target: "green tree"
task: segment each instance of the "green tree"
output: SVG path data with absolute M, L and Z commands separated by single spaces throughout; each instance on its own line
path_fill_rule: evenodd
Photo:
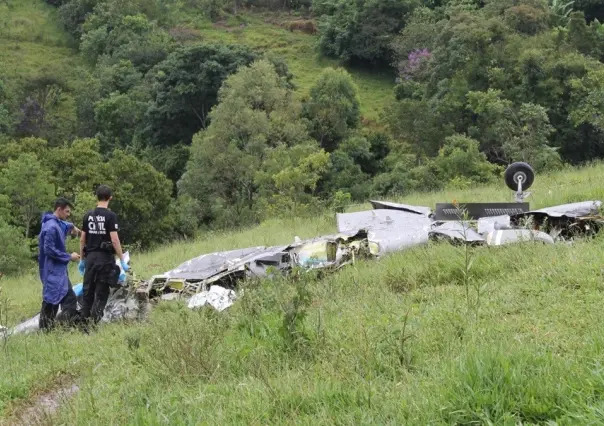
M 522 103 L 519 107 L 515 107 L 510 100 L 500 98 L 502 94 L 499 90 L 490 89 L 486 92 L 469 92 L 468 97 L 470 109 L 478 116 L 476 121 L 479 126 L 471 128 L 471 133 L 481 140 L 483 149 L 506 161 L 527 161 L 532 163 L 536 168 L 541 169 L 558 166 L 560 162 L 559 154 L 549 146 L 549 138 L 555 129 L 550 124 L 546 109 L 542 106 L 530 103 Z
M 349 73 L 342 69 L 327 68 L 322 72 L 317 81 L 310 91 L 310 98 L 304 105 L 304 114 L 311 122 L 311 134 L 321 145 L 324 149 L 330 152 L 336 149 L 338 144 L 347 136 L 350 130 L 358 126 L 360 115 L 360 104 L 358 96 L 358 89 Z
M 99 0 L 71 0 L 63 3 L 60 7 L 59 12 L 65 29 L 77 39 L 78 41 L 82 35 L 83 31 L 82 27 L 87 17 L 94 9 Z
M 554 26 L 559 26 L 564 27 L 568 24 L 569 20 L 570 13 L 572 12 L 572 8 L 575 1 L 559 0 L 549 0 L 550 11 L 551 17 L 551 21 Z
M 172 198 L 171 199 L 172 184 L 164 175 L 156 171 L 150 164 L 142 162 L 134 156 L 117 149 L 104 165 L 105 182 L 114 190 L 114 199 L 112 203 L 112 208 L 119 217 L 120 225 L 120 234 L 127 245 L 137 243 L 144 247 L 148 247 L 170 239 L 173 235 L 174 221 L 170 215 Z
M 113 92 L 109 96 L 102 99 L 95 103 L 94 111 L 102 152 L 110 152 L 116 148 L 125 148 L 132 145 L 136 133 L 139 129 L 147 107 L 147 103 L 143 100 L 137 98 L 128 94 Z
M 33 267 L 33 263 L 31 259 L 31 253 L 27 241 L 20 230 L 14 227 L 10 226 L 5 222 L 0 221 L 0 240 L 11 243 L 0 246 L 0 274 L 13 275 L 24 272 L 24 271 Z
M 24 95 L 19 107 L 20 109 L 19 120 L 16 127 L 16 133 L 20 136 L 36 136 L 47 140 L 52 144 L 56 144 L 65 139 L 73 133 L 76 120 L 76 114 L 73 97 L 69 92 L 65 78 L 47 73 L 41 76 L 33 78 L 26 83 L 23 90 Z
M 142 83 L 143 73 L 135 67 L 131 60 L 127 59 L 116 60 L 115 58 L 110 58 L 106 57 L 99 60 L 94 72 L 94 77 L 98 80 L 100 93 L 103 98 L 115 92 L 125 94 L 134 89 Z
M 545 2 L 541 2 L 534 5 L 522 4 L 508 8 L 504 11 L 505 22 L 519 33 L 530 35 L 534 35 L 546 29 L 547 29 L 550 17 Z
M 11 130 L 13 126 L 11 114 L 9 110 L 9 103 L 8 94 L 6 89 L 6 85 L 2 79 L 0 79 L 0 134 L 7 133 Z
M 385 172 L 377 175 L 373 181 L 373 191 L 378 194 L 387 195 L 396 194 L 403 195 L 408 194 L 414 191 L 429 191 L 441 189 L 444 183 L 438 175 L 439 171 L 435 164 L 435 162 L 415 154 L 412 147 L 405 143 L 395 145 L 384 161 L 386 168 Z
M 299 216 L 309 213 L 316 202 L 316 196 L 317 184 L 327 171 L 329 167 L 329 154 L 324 151 L 314 141 L 291 146 L 283 144 L 267 151 L 267 157 L 262 166 L 262 170 L 256 174 L 255 181 L 259 188 L 260 195 L 265 206 L 263 210 L 268 217 L 281 216 Z
M 152 22 L 143 14 L 138 12 L 134 14 L 104 17 L 99 17 L 94 14 L 89 17 L 84 27 L 86 31 L 82 36 L 80 49 L 84 57 L 91 63 L 96 64 L 101 56 L 106 55 L 118 60 L 129 60 L 139 71 L 146 72 L 167 57 L 171 42 L 168 32 L 158 27 L 156 22 Z
M 0 193 L 9 197 L 12 207 L 12 221 L 19 227 L 24 229 L 25 238 L 30 238 L 32 229 L 38 219 L 41 212 L 48 209 L 54 199 L 51 171 L 45 168 L 34 154 L 25 153 L 14 159 L 9 159 L 5 167 L 0 172 Z
M 258 191 L 256 173 L 262 169 L 263 159 L 268 158 L 270 150 L 280 146 L 291 147 L 310 140 L 306 131 L 307 123 L 300 118 L 301 106 L 294 98 L 286 79 L 278 75 L 273 64 L 265 60 L 260 60 L 228 77 L 220 91 L 218 104 L 210 113 L 211 123 L 208 128 L 195 136 L 186 172 L 179 182 L 179 194 L 190 196 L 204 206 L 204 220 L 210 220 L 218 216 L 226 223 L 239 223 L 256 219 L 255 203 Z
M 447 182 L 461 178 L 476 183 L 487 183 L 493 180 L 498 170 L 497 166 L 488 162 L 485 154 L 479 151 L 479 142 L 470 138 L 460 135 L 453 135 L 446 138 L 443 146 L 440 150 L 438 155 L 433 161 L 438 170 L 438 176 L 442 181 Z
M 597 20 L 593 21 L 590 25 L 586 24 L 585 18 L 583 12 L 574 12 L 570 14 L 568 26 L 568 40 L 570 44 L 583 54 L 591 56 L 596 59 L 604 61 L 604 26 Z
M 549 146 L 548 141 L 549 136 L 556 130 L 550 124 L 546 110 L 542 106 L 533 104 L 522 104 L 518 111 L 518 126 L 511 138 L 505 141 L 502 146 L 505 156 L 511 161 L 523 161 L 531 163 L 538 170 L 543 170 L 551 168 L 557 168 L 560 164 L 560 157 L 556 149 Z
M 393 38 L 405 25 L 407 16 L 420 2 L 416 0 L 327 0 L 313 2 L 313 9 L 321 16 L 319 24 L 321 33 L 319 44 L 321 51 L 324 55 L 333 57 L 347 61 L 356 59 L 370 63 L 391 63 L 391 42 Z
M 179 48 L 170 54 L 166 60 L 155 67 L 150 73 L 153 79 L 152 100 L 145 119 L 145 137 L 152 146 L 167 146 L 179 143 L 188 144 L 195 133 L 207 125 L 208 113 L 217 102 L 218 91 L 226 77 L 233 73 L 241 66 L 250 64 L 256 57 L 247 47 L 207 44 L 199 44 Z
M 340 190 L 348 194 L 354 201 L 364 201 L 371 193 L 371 179 L 379 173 L 385 170 L 385 159 L 390 150 L 390 140 L 383 132 L 357 131 L 341 143 L 339 147 L 330 154 L 330 166 L 324 178 L 318 185 L 323 196 L 330 196 Z
M 4 143 L 0 144 L 0 168 L 5 167 L 9 159 L 15 160 L 24 153 L 34 154 L 43 159 L 46 158 L 48 151 L 48 142 L 44 139 L 32 137 L 27 137 L 16 140 L 12 139 Z
M 590 71 L 586 76 L 580 79 L 576 78 L 571 81 L 573 89 L 573 107 L 570 113 L 569 117 L 575 126 L 579 126 L 583 124 L 591 124 L 604 132 L 604 67 L 601 69 Z
M 67 143 L 60 147 L 49 150 L 45 157 L 44 162 L 52 172 L 55 186 L 55 194 L 65 196 L 73 200 L 77 199 L 77 194 L 83 191 L 87 191 L 91 193 L 96 186 L 103 183 L 104 178 L 102 166 L 104 162 L 99 150 L 99 142 L 95 139 L 88 138 L 84 139 L 75 139 L 72 143 Z

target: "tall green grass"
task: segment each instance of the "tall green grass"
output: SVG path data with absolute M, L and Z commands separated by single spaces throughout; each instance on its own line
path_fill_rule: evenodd
M 51 74 L 65 78 L 72 75 L 74 67 L 78 62 L 76 53 L 72 48 L 74 44 L 72 39 L 63 29 L 56 8 L 51 6 L 40 0 L 5 0 L 0 3 L 0 76 L 21 83 L 32 77 Z
M 0 408 L 7 419 L 18 414 L 23 401 L 63 380 L 73 380 L 82 390 L 62 407 L 52 422 L 71 424 L 547 424 L 599 424 L 603 423 L 604 359 L 603 275 L 604 236 L 595 239 L 555 245 L 524 244 L 504 247 L 484 247 L 471 250 L 472 268 L 465 268 L 465 250 L 448 244 L 430 244 L 373 261 L 360 262 L 332 274 L 303 273 L 290 278 L 245 283 L 243 297 L 221 314 L 208 309 L 193 312 L 177 301 L 158 304 L 147 323 L 105 325 L 89 336 L 70 331 L 10 338 L 0 349 Z M 209 234 L 194 242 L 174 244 L 157 251 L 133 256 L 133 270 L 145 277 L 164 271 L 195 255 L 217 250 L 292 242 L 294 236 L 306 237 L 334 232 L 336 226 L 331 214 L 317 219 L 275 220 L 246 231 Z M 598 178 L 604 171 L 604 165 L 538 177 L 532 207 L 603 198 Z M 38 307 L 40 287 L 34 275 L 2 280 L 3 291 L 10 299 L 14 317 L 32 315 Z M 436 201 L 506 200 L 510 192 L 499 186 L 412 196 L 399 200 L 431 206 Z M 481 285 L 481 305 L 468 307 L 463 273 Z

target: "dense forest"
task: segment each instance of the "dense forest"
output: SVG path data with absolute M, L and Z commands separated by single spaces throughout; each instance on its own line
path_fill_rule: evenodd
M 12 244 L 0 249 L 0 270 L 11 272 L 24 268 L 34 252 L 41 212 L 60 194 L 76 202 L 75 219 L 94 204 L 93 189 L 102 182 L 115 188 L 114 210 L 119 214 L 124 242 L 143 249 L 175 238 L 195 236 L 198 230 L 251 225 L 272 216 L 311 215 L 326 208 L 337 209 L 366 197 L 434 190 L 445 187 L 462 188 L 496 179 L 508 162 L 522 160 L 530 163 L 541 172 L 604 157 L 604 4 L 599 0 L 280 0 L 49 0 L 45 1 L 66 34 L 65 49 L 76 51 L 63 73 L 42 68 L 17 76 L 0 71 L 0 236 Z M 272 49 L 204 38 L 204 30 L 190 24 L 192 15 L 211 23 L 234 22 L 234 29 L 247 26 L 246 15 L 295 16 L 288 28 L 312 36 L 316 53 L 341 65 L 324 68 L 306 91 L 300 91 L 287 59 Z M 392 99 L 383 99 L 383 110 L 376 120 L 363 116 L 358 84 L 348 71 L 359 68 L 392 74 Z M 0 8 L 10 15 L 17 1 L 0 0 Z

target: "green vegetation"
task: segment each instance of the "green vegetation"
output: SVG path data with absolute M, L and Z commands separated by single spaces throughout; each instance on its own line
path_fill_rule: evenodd
M 163 302 L 153 312 L 149 322 L 134 324 L 108 324 L 89 336 L 67 332 L 10 338 L 1 349 L 0 406 L 5 416 L 18 416 L 25 402 L 34 395 L 62 383 L 76 383 L 82 390 L 63 404 L 52 422 L 73 424 L 158 423 L 266 423 L 375 424 L 526 423 L 591 424 L 601 422 L 601 376 L 603 320 L 600 312 L 603 299 L 600 264 L 603 257 L 601 236 L 594 240 L 548 246 L 529 244 L 471 250 L 473 262 L 468 274 L 471 303 L 467 302 L 464 281 L 464 250 L 447 244 L 432 244 L 374 261 L 361 262 L 320 278 L 309 272 L 286 280 L 247 283 L 243 297 L 220 315 L 212 310 L 191 311 L 177 302 Z M 314 219 L 274 219 L 247 231 L 209 234 L 194 242 L 174 244 L 133 258 L 134 271 L 146 277 L 164 271 L 200 253 L 231 248 L 292 242 L 294 234 L 303 238 L 333 232 L 336 224 L 331 213 Z M 604 197 L 604 188 L 598 183 L 604 167 L 599 165 L 545 175 L 536 180 L 531 207 L 537 207 Z M 39 283 L 34 275 L 2 279 L 2 300 L 9 299 L 6 311 L 11 325 L 27 318 L 39 309 Z M 465 200 L 506 201 L 510 191 L 499 185 L 398 198 L 401 202 L 432 204 L 436 201 Z M 474 281 L 481 284 L 480 304 L 476 306 Z M 304 315 L 303 321 L 293 321 L 292 310 Z M 292 309 L 296 296 L 301 303 Z
M 248 246 L 280 244 L 335 231 L 334 211 L 357 209 L 372 196 L 431 206 L 437 201 L 505 201 L 510 193 L 501 183 L 501 170 L 512 161 L 529 161 L 539 172 L 532 207 L 604 198 L 601 182 L 604 153 L 604 11 L 601 0 L 295 0 L 0 0 L 0 237 L 0 321 L 11 326 L 34 315 L 40 306 L 40 286 L 34 261 L 40 214 L 56 195 L 75 200 L 74 222 L 94 204 L 93 189 L 104 182 L 113 187 L 123 242 L 132 253 L 135 271 L 147 279 L 201 253 Z M 246 283 L 243 297 L 227 312 L 191 311 L 177 302 L 160 304 L 147 323 L 105 325 L 88 336 L 64 331 L 0 340 L 0 418 L 15 419 L 35 395 L 65 383 L 76 383 L 81 390 L 59 410 L 53 421 L 73 424 L 158 423 L 449 424 L 602 424 L 602 271 L 602 237 L 569 245 L 493 247 L 479 250 L 432 244 L 385 258 L 379 262 L 359 262 L 335 274 L 294 273 L 289 279 Z
M 283 58 L 294 76 L 294 82 L 302 96 L 308 94 L 322 70 L 328 67 L 340 67 L 337 60 L 321 56 L 316 50 L 316 38 L 301 31 L 291 31 L 287 29 L 288 22 L 298 22 L 300 17 L 287 13 L 265 13 L 250 14 L 238 19 L 230 19 L 214 23 L 209 22 L 205 19 L 194 19 L 191 15 L 179 17 L 180 25 L 186 28 L 192 28 L 199 31 L 199 40 L 229 44 L 242 44 L 257 49 L 273 52 Z M 358 87 L 362 114 L 366 119 L 377 120 L 384 107 L 384 100 L 392 97 L 392 90 L 395 79 L 393 71 L 378 68 L 374 70 L 357 67 L 347 67 Z

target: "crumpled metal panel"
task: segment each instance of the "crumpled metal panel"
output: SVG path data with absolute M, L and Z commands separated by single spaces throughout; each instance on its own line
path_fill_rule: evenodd
M 388 209 L 404 211 L 411 213 L 419 214 L 423 215 L 428 216 L 432 213 L 432 209 L 428 207 L 420 206 L 415 206 L 385 201 L 370 200 L 369 202 L 371 203 L 374 209 Z
M 469 242 L 483 242 L 486 240 L 467 222 L 456 221 L 458 222 L 445 222 L 441 224 L 435 224 L 434 228 L 430 232 L 430 236 L 443 236 L 455 240 L 459 240 Z
M 509 229 L 507 230 L 496 230 L 489 232 L 486 238 L 487 245 L 492 246 L 498 246 L 513 243 L 537 241 L 549 244 L 554 244 L 554 239 L 548 234 L 541 231 L 525 229 Z
M 35 316 L 21 323 L 6 333 L 9 336 L 15 334 L 28 334 L 39 330 L 39 320 L 40 314 L 36 314 Z
M 288 246 L 272 247 L 259 246 L 248 248 L 205 254 L 192 259 L 165 273 L 161 276 L 172 279 L 187 279 L 204 280 L 212 277 L 220 273 L 230 270 L 236 270 L 264 256 L 271 257 L 277 253 L 286 249 Z
M 566 217 L 573 218 L 596 215 L 599 212 L 602 202 L 598 200 L 588 201 L 566 204 L 544 208 L 527 212 L 516 216 L 523 216 L 537 214 L 544 214 L 551 217 Z
M 429 217 L 403 211 L 383 209 L 376 210 L 337 214 L 337 226 L 339 232 L 350 233 L 365 229 L 368 233 L 368 241 L 378 245 L 378 255 L 400 250 L 428 242 L 432 221 Z

